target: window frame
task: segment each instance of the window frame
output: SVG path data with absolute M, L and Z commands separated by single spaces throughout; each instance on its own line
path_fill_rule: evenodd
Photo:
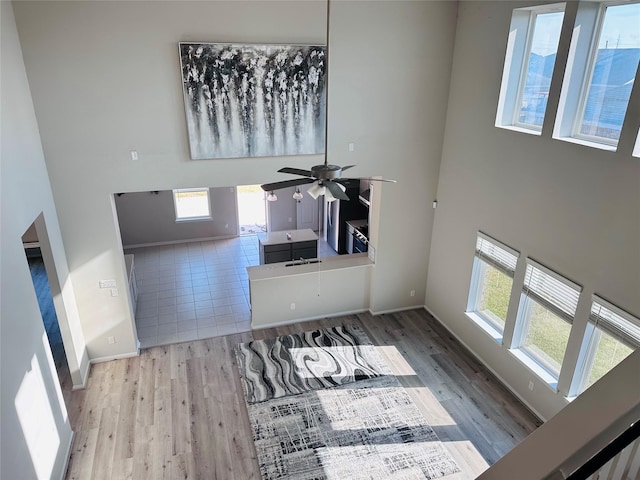
M 485 234 L 479 231 L 477 234 L 468 300 L 467 304 L 466 315 L 478 324 L 497 341 L 501 341 L 504 334 L 504 327 L 499 320 L 492 318 L 496 315 L 488 315 L 477 308 L 481 293 L 481 286 L 488 268 L 492 268 L 512 279 L 510 295 L 513 290 L 513 281 L 515 273 L 515 269 L 520 256 L 520 252 Z M 487 252 L 483 252 L 482 245 L 484 241 L 496 248 L 513 257 L 513 266 L 509 265 L 500 261 L 497 256 L 493 256 Z
M 571 327 L 573 321 L 569 321 L 563 316 L 558 315 L 554 308 L 549 308 L 548 304 L 537 301 L 534 297 L 528 296 L 523 292 L 521 298 L 517 319 L 516 334 L 513 339 L 516 339 L 515 348 L 517 349 L 532 362 L 536 364 L 538 368 L 543 370 L 548 376 L 557 382 L 560 374 L 560 370 L 556 373 L 554 367 L 544 358 L 534 352 L 533 349 L 526 347 L 523 344 L 526 338 L 531 323 L 532 311 L 534 304 L 540 306 L 553 314 L 562 321 L 567 323 Z
M 608 7 L 639 3 L 639 2 L 621 0 L 599 1 L 599 7 L 591 37 L 591 44 L 589 48 L 587 63 L 582 78 L 577 109 L 573 119 L 573 125 L 571 131 L 571 137 L 577 140 L 585 142 L 589 144 L 598 144 L 604 147 L 611 147 L 616 149 L 619 142 L 619 137 L 615 140 L 597 136 L 584 134 L 580 133 L 586 110 L 587 103 L 599 51 L 598 45 L 599 45 Z M 621 127 L 621 131 L 624 124 L 624 118 Z M 627 102 L 627 109 L 629 105 Z
M 530 258 L 527 258 L 525 278 L 522 287 L 516 320 L 512 347 L 511 352 L 551 387 L 557 389 L 557 385 L 564 362 L 564 357 L 557 374 L 551 365 L 530 349 L 524 346 L 532 315 L 531 311 L 534 303 L 541 306 L 549 311 L 561 320 L 567 322 L 572 327 L 581 293 L 582 287 L 563 276 Z M 555 304 L 552 299 L 546 298 L 526 283 L 534 276 L 533 270 L 537 270 L 547 277 L 572 291 L 575 295 L 575 299 L 566 299 L 569 304 L 564 306 L 573 310 L 567 313 L 561 306 Z M 566 348 L 563 357 L 566 353 Z
M 519 121 L 521 105 L 524 93 L 528 69 L 530 62 L 532 44 L 535 31 L 536 21 L 539 15 L 550 13 L 566 12 L 566 1 L 552 4 L 519 8 L 513 9 L 509 30 L 509 37 L 506 48 L 506 52 L 495 123 L 496 127 L 509 129 L 541 136 L 543 125 L 528 124 Z M 545 117 L 548 112 L 545 107 Z M 556 66 L 554 62 L 554 71 Z
M 189 188 L 172 189 L 172 197 L 174 205 L 174 211 L 176 223 L 204 221 L 209 221 L 213 220 L 212 215 L 210 188 L 208 187 L 195 187 Z M 191 192 L 206 192 L 206 202 L 208 214 L 206 215 L 183 217 L 179 215 L 177 195 L 181 193 L 188 193 Z
M 578 4 L 573 28 L 573 32 L 579 31 L 579 35 L 572 35 L 569 48 L 567 61 L 562 82 L 559 101 L 553 128 L 552 138 L 558 140 L 581 145 L 602 150 L 614 152 L 618 150 L 625 126 L 629 122 L 629 118 L 626 114 L 621 127 L 621 135 L 616 141 L 589 135 L 578 134 L 583 119 L 587 101 L 588 93 L 598 52 L 598 45 L 604 20 L 606 8 L 611 6 L 640 3 L 638 0 L 611 0 L 609 1 L 585 1 Z M 634 81 L 631 96 L 638 87 L 638 83 Z
M 593 311 L 595 305 L 597 304 L 616 315 L 620 316 L 622 320 L 630 324 L 637 329 L 640 329 L 640 320 L 639 318 L 609 302 L 598 295 L 592 295 L 591 308 L 580 350 L 573 380 L 570 389 L 569 396 L 574 397 L 578 395 L 588 388 L 587 384 L 592 371 L 602 335 L 606 334 L 613 338 L 617 341 L 633 350 L 640 348 L 640 332 L 636 341 L 627 339 L 622 335 L 618 335 L 610 329 L 600 327 L 601 322 L 594 316 Z
M 518 86 L 513 112 L 512 125 L 519 128 L 535 131 L 541 133 L 543 124 L 539 125 L 525 123 L 519 121 L 520 112 L 526 85 L 526 80 L 531 58 L 531 53 L 537 20 L 540 15 L 554 13 L 565 12 L 565 3 L 547 5 L 529 9 L 529 24 L 527 30 L 527 35 L 526 44 L 523 56 Z M 557 46 L 556 48 L 556 58 L 557 56 Z M 545 117 L 546 115 L 546 107 L 545 109 Z

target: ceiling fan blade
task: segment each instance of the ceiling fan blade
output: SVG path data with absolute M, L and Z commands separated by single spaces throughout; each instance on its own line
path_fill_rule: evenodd
M 357 166 L 355 165 L 348 165 L 341 168 L 342 172 L 343 171 L 351 168 Z
M 288 167 L 284 167 L 280 169 L 279 168 L 278 172 L 283 173 L 287 173 L 291 174 L 304 176 L 308 177 L 312 177 L 313 175 L 311 171 L 296 168 Z
M 393 183 L 397 183 L 397 181 L 392 179 L 376 178 L 364 178 L 364 180 L 374 181 L 385 182 Z
M 327 181 L 323 183 L 329 191 L 336 199 L 345 200 L 349 200 L 349 198 L 340 186 L 336 183 L 332 181 Z
M 315 181 L 313 178 L 299 178 L 301 179 L 296 179 L 265 184 L 261 185 L 261 188 L 265 191 L 271 191 L 289 187 L 294 186 L 311 183 Z
M 377 181 L 382 182 L 397 183 L 397 181 L 395 180 L 379 178 L 364 177 L 362 178 L 342 178 L 335 180 L 338 181 L 349 181 L 358 180 Z

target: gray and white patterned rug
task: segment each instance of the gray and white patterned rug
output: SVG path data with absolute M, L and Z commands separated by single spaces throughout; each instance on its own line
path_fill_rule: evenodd
M 246 362 L 246 344 L 235 347 L 246 395 L 247 406 L 262 476 L 264 480 L 283 479 L 289 480 L 352 479 L 436 479 L 460 470 L 400 383 L 390 372 L 384 361 L 361 328 L 350 326 L 304 333 L 292 343 L 290 336 L 264 341 L 273 348 L 265 351 L 266 345 L 253 345 L 249 352 L 262 351 L 258 357 L 270 359 L 261 370 L 256 357 Z M 301 359 L 290 351 L 301 338 L 320 344 L 317 348 L 326 353 L 326 341 L 340 342 L 335 338 L 350 339 L 351 346 L 339 344 L 343 356 L 331 355 L 332 367 L 318 370 L 319 361 L 296 363 L 293 359 Z M 256 401 L 252 392 L 272 392 L 272 384 L 278 384 L 277 393 L 262 401 Z M 308 349 L 309 359 L 322 359 L 325 353 L 316 354 Z M 281 341 L 289 346 L 289 356 L 282 356 Z M 321 372 L 321 380 L 311 381 L 312 372 Z M 255 387 L 261 377 L 267 386 Z M 269 372 L 276 372 L 277 381 L 269 378 Z M 284 358 L 290 358 L 290 365 L 283 365 Z M 311 367 L 307 369 L 296 368 L 293 364 Z M 280 394 L 285 391 L 301 392 L 296 394 Z M 279 353 L 275 356 L 263 353 L 267 351 Z M 349 376 L 335 372 L 352 372 Z M 267 366 L 274 358 L 279 360 Z M 345 352 L 351 347 L 352 354 Z
M 235 350 L 247 403 L 261 402 L 267 400 L 350 383 L 355 381 L 383 375 L 392 375 L 391 371 L 361 328 L 354 325 L 348 325 L 284 336 L 263 340 L 258 340 L 237 345 Z

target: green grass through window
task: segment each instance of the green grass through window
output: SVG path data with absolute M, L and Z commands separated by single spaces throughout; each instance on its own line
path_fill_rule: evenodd
M 485 265 L 485 273 L 481 287 L 481 291 L 478 302 L 477 310 L 490 317 L 503 327 L 506 320 L 513 280 L 508 276 L 492 266 Z
M 600 338 L 592 367 L 585 388 L 589 387 L 598 380 L 630 354 L 634 351 L 631 348 L 605 332 L 600 332 Z
M 548 369 L 558 375 L 564 358 L 571 328 L 569 323 L 537 303 L 533 302 L 529 326 L 523 346 L 536 356 Z M 505 324 L 513 282 L 511 278 L 492 266 L 484 263 L 484 270 L 478 298 L 477 310 L 503 328 Z M 594 360 L 590 370 L 585 388 L 593 384 L 630 354 L 634 350 L 606 333 L 601 331 Z

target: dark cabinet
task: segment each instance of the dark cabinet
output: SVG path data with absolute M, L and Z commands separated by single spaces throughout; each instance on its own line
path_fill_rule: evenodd
M 291 244 L 292 250 L 292 260 L 306 259 L 315 258 L 317 257 L 317 241 L 306 241 L 304 242 L 299 242 Z
M 263 253 L 261 250 L 261 263 L 266 263 L 264 264 L 283 262 L 291 260 L 291 245 L 285 244 L 287 245 L 269 245 L 263 246 Z
M 260 263 L 265 264 L 283 262 L 302 259 L 317 258 L 317 240 L 312 241 L 292 242 L 281 244 L 274 244 L 268 245 L 260 244 Z

